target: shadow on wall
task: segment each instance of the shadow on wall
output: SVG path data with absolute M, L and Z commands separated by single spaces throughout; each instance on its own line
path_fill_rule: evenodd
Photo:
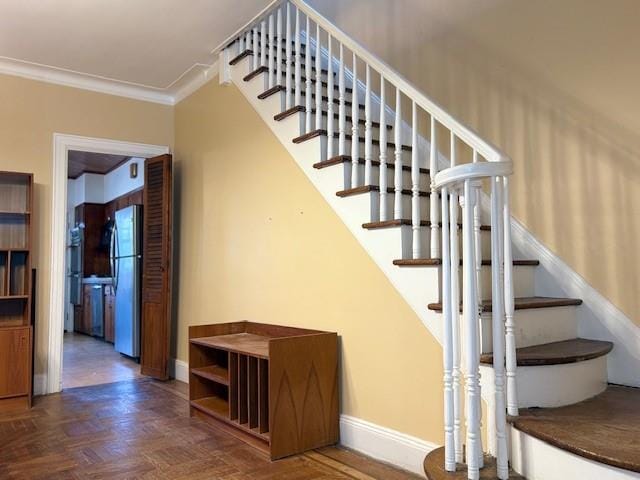
M 515 168 L 512 192 L 513 215 L 547 246 L 640 326 L 640 283 L 637 273 L 640 269 L 640 255 L 635 254 L 640 226 L 640 123 L 633 107 L 639 105 L 634 80 L 639 71 L 629 60 L 633 45 L 639 38 L 629 17 L 636 7 L 631 1 L 619 0 L 606 5 L 601 2 L 572 0 L 529 2 L 518 0 L 471 1 L 403 0 L 388 3 L 381 0 L 307 0 L 326 17 L 397 70 L 430 97 L 512 157 Z M 602 36 L 594 41 L 594 25 L 600 25 Z

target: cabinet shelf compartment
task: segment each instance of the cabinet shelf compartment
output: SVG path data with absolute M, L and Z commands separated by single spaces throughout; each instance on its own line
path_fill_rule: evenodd
M 21 296 L 19 297 L 0 297 L 0 328 L 7 327 L 11 327 L 26 326 L 25 319 L 28 303 L 29 296 Z
M 29 223 L 27 217 L 18 215 L 4 215 L 0 214 L 0 249 L 6 250 L 13 249 L 22 249 L 26 250 L 28 247 L 28 237 Z
M 335 443 L 338 439 L 338 382 L 337 335 L 333 333 L 249 322 L 235 322 L 222 324 L 193 326 L 189 328 L 190 350 L 190 389 L 191 413 L 211 422 L 222 422 L 236 428 L 240 437 L 256 447 L 267 451 L 273 460 Z M 212 371 L 218 372 L 226 368 L 227 386 L 208 378 Z
M 203 367 L 196 368 L 192 368 L 191 371 L 193 374 L 205 379 L 224 385 L 228 385 L 229 381 L 228 375 L 228 371 L 226 368 L 216 365 L 212 365 Z
M 0 251 L 0 297 L 8 296 L 8 265 L 9 251 Z
M 24 251 L 11 251 L 9 257 L 9 296 L 21 296 L 28 295 L 29 284 L 28 265 L 28 252 Z
M 0 212 L 17 212 L 24 213 L 30 211 L 31 195 L 31 191 L 32 174 L 2 172 L 0 179 L 0 199 L 3 199 L 0 203 Z

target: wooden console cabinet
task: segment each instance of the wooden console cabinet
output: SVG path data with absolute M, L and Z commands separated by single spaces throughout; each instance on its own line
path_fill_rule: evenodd
M 337 334 L 318 331 L 248 322 L 189 326 L 190 413 L 213 422 L 221 422 L 236 429 L 252 444 L 268 452 L 272 460 L 320 447 L 337 443 L 339 436 L 339 396 L 337 342 Z
M 32 384 L 33 327 L 31 317 L 32 276 L 31 271 L 31 240 L 33 175 L 26 173 L 0 172 L 0 412 L 18 409 L 25 409 L 31 407 Z

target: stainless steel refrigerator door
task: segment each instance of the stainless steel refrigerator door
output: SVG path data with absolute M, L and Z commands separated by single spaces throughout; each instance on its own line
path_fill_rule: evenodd
M 140 226 L 141 212 L 139 206 L 133 205 L 120 210 L 115 213 L 115 257 L 122 257 L 135 256 L 141 254 L 140 246 Z
M 128 356 L 136 358 L 140 356 L 140 277 L 141 257 L 121 257 L 115 259 L 117 276 L 116 281 L 118 286 L 115 297 L 115 350 Z

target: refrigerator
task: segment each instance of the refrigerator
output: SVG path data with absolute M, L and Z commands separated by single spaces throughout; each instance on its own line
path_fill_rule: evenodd
M 115 307 L 114 312 L 115 322 L 115 350 L 130 357 L 140 358 L 140 327 L 141 305 L 142 234 L 142 206 L 134 205 L 116 211 L 114 224 L 111 239 L 110 258 L 115 296 Z

